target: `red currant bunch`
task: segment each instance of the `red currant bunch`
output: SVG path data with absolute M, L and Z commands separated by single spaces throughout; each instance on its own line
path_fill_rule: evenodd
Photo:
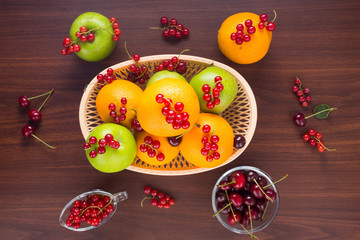
M 146 195 L 142 201 L 141 200 L 141 205 L 143 208 L 143 202 L 147 199 L 151 199 L 151 204 L 152 206 L 156 206 L 159 208 L 166 208 L 166 209 L 175 204 L 175 200 L 169 195 L 159 191 L 155 189 L 153 189 L 149 186 L 145 186 L 144 188 L 144 192 Z
M 165 119 L 168 124 L 172 124 L 172 128 L 176 130 L 182 128 L 187 130 L 190 126 L 190 122 L 188 121 L 189 117 L 188 113 L 184 111 L 184 104 L 181 102 L 176 102 L 174 105 L 172 99 L 164 97 L 164 95 L 162 94 L 158 94 L 155 99 L 157 103 L 165 105 L 162 109 L 162 114 L 166 117 Z
M 161 143 L 160 145 L 160 141 L 152 139 L 152 137 L 151 136 L 147 136 L 144 138 L 144 142 L 140 145 L 139 150 L 144 153 L 148 153 L 146 154 L 151 158 L 157 157 L 156 158 L 157 160 L 161 162 L 162 161 L 165 159 L 165 155 L 161 152 L 159 150 Z
M 330 151 L 335 151 L 335 149 L 330 149 L 325 146 L 322 140 L 322 134 L 318 132 L 317 133 L 314 129 L 310 129 L 308 132 L 302 135 L 303 140 L 309 142 L 310 146 L 316 146 L 319 152 L 324 152 L 325 150 Z
M 65 37 L 63 43 L 63 47 L 64 47 L 61 51 L 62 55 L 70 55 L 74 52 L 79 52 L 81 49 L 80 45 L 77 44 L 77 41 L 72 41 L 70 37 Z
M 238 45 L 244 44 L 242 43 L 244 42 L 249 42 L 251 39 L 251 35 L 255 33 L 257 28 L 253 25 L 253 21 L 251 19 L 247 19 L 244 23 L 245 24 L 239 23 L 236 27 L 236 32 L 231 33 L 230 38 Z M 274 31 L 275 29 L 275 25 L 274 21 L 276 17 L 276 13 L 275 12 L 275 17 L 273 21 L 271 22 L 267 22 L 268 18 L 267 14 L 261 14 L 260 17 L 260 21 L 258 24 L 258 28 L 262 30 L 265 26 L 268 31 Z
M 114 70 L 112 68 L 108 68 L 106 74 L 98 74 L 97 77 L 97 82 L 100 87 L 100 88 L 107 84 L 109 84 L 116 80 L 116 76 Z
M 203 98 L 207 103 L 206 105 L 208 109 L 213 109 L 215 106 L 220 104 L 220 100 L 219 97 L 220 93 L 224 88 L 223 84 L 221 83 L 222 79 L 220 76 L 216 76 L 214 79 L 215 83 L 215 87 L 211 90 L 211 88 L 208 84 L 204 84 L 202 87 L 202 91 L 204 92 L 203 97 Z
M 127 100 L 125 97 L 121 98 L 121 102 L 122 106 L 120 108 L 119 106 L 117 111 L 117 106 L 113 103 L 110 103 L 108 107 L 108 108 L 110 111 L 109 115 L 110 115 L 111 118 L 113 118 L 114 122 L 118 124 L 122 121 L 125 121 L 126 119 L 127 108 L 124 106 L 127 104 Z
M 93 31 L 95 30 L 88 30 L 85 26 L 81 26 L 79 30 L 79 31 L 76 32 L 75 35 L 80 41 L 85 43 L 86 42 L 93 42 L 95 39 L 95 35 Z
M 132 128 L 137 132 L 139 132 L 143 130 L 143 129 L 140 124 L 137 118 L 134 118 L 131 123 Z
M 129 71 L 127 78 L 130 81 L 135 83 L 137 82 L 140 84 L 144 84 L 150 77 L 148 71 L 148 67 L 145 65 L 141 65 L 139 64 L 140 56 L 139 54 L 135 54 L 131 56 L 130 55 L 127 50 L 126 47 L 126 42 L 125 44 L 125 49 L 131 59 L 135 61 L 135 64 L 131 64 L 129 67 Z
M 95 136 L 90 137 L 88 141 L 84 143 L 83 147 L 85 151 L 89 151 L 89 156 L 90 158 L 94 158 L 98 155 L 96 154 L 103 154 L 107 151 L 106 150 L 105 146 L 110 145 L 108 146 L 114 149 L 118 149 L 120 147 L 120 143 L 118 141 L 114 140 L 114 138 L 112 134 L 107 134 L 104 136 L 105 137 L 98 140 L 97 139 Z
M 303 107 L 308 107 L 309 104 L 311 100 L 311 97 L 309 93 L 310 92 L 309 88 L 304 88 L 302 85 L 302 81 L 297 77 L 296 76 L 292 90 L 293 93 L 297 95 L 298 99 L 298 100 Z
M 40 112 L 43 107 L 49 98 L 52 94 L 54 90 L 53 88 L 52 90 L 43 94 L 28 98 L 24 95 L 19 96 L 18 101 L 20 107 L 25 108 L 29 107 L 30 105 L 30 100 L 44 96 L 47 96 L 45 100 L 43 102 L 38 109 L 30 109 L 28 113 L 28 117 L 30 122 L 39 122 L 42 118 L 42 113 Z M 45 145 L 50 148 L 55 148 L 45 142 L 36 136 L 35 133 L 36 129 L 34 125 L 30 124 L 26 124 L 22 129 L 22 135 L 25 137 L 33 137 L 44 144 Z
M 162 36 L 166 39 L 173 38 L 177 39 L 181 39 L 183 37 L 185 38 L 189 36 L 189 29 L 184 27 L 183 24 L 179 23 L 178 22 L 175 18 L 173 18 L 169 21 L 170 20 L 166 17 L 162 17 L 160 20 L 161 26 L 163 27 L 159 28 L 150 28 L 153 29 L 160 29 L 164 32 L 162 32 Z
M 81 227 L 82 224 L 92 225 L 93 226 L 97 226 L 105 219 L 115 210 L 113 205 L 111 196 L 96 194 L 86 196 L 84 200 L 78 200 L 74 201 L 67 220 L 66 223 L 67 226 L 77 229 Z
M 178 59 L 180 58 L 175 56 L 171 59 L 167 59 L 163 61 L 159 65 L 155 67 L 155 72 L 158 72 L 164 70 L 174 71 L 174 70 L 180 74 L 184 74 L 187 70 L 187 66 L 185 61 L 181 60 Z
M 119 41 L 121 33 L 121 31 L 119 27 L 119 23 L 118 23 L 116 18 L 115 17 L 111 17 L 110 19 L 110 23 L 111 22 L 114 34 L 113 39 L 115 41 Z
M 217 145 L 220 139 L 219 139 L 218 135 L 211 134 L 210 136 L 206 136 L 211 130 L 211 129 L 210 125 L 204 125 L 202 128 L 203 133 L 205 133 L 201 141 L 203 145 L 203 147 L 201 150 L 201 154 L 205 156 L 206 156 L 206 160 L 209 162 L 212 162 L 213 160 L 217 160 L 220 158 L 220 154 L 221 153 L 217 152 L 218 148 L 218 145 Z

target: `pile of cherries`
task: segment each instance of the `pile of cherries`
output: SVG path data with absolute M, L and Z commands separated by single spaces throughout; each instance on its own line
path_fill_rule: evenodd
M 207 108 L 212 109 L 216 106 L 214 105 L 219 105 L 220 103 L 220 99 L 219 97 L 220 93 L 224 88 L 223 84 L 222 83 L 222 79 L 220 76 L 216 76 L 214 79 L 215 83 L 215 87 L 211 90 L 211 88 L 208 84 L 204 84 L 202 87 L 203 95 L 203 99 L 207 102 L 206 104 Z
M 187 66 L 185 61 L 179 59 L 178 57 L 174 56 L 173 58 L 169 60 L 167 59 L 163 61 L 159 65 L 155 67 L 155 72 L 158 72 L 164 70 L 174 71 L 174 70 L 180 74 L 184 74 L 187 70 Z
M 121 108 L 120 106 L 117 112 L 117 107 L 114 103 L 110 103 L 108 107 L 108 108 L 110 111 L 109 115 L 112 119 L 113 117 L 114 122 L 118 124 L 121 122 L 119 121 L 125 121 L 126 119 L 127 108 L 123 105 L 126 105 L 127 103 L 127 99 L 124 97 L 122 97 L 120 101 L 123 106 Z
M 132 82 L 136 83 L 137 82 L 140 84 L 144 84 L 150 77 L 148 71 L 148 67 L 145 65 L 141 65 L 139 64 L 140 56 L 141 55 L 135 54 L 130 57 L 135 61 L 135 64 L 131 64 L 129 67 L 130 72 L 128 75 L 127 79 Z
M 253 22 L 251 19 L 247 19 L 244 23 L 244 25 L 240 23 L 236 27 L 236 32 L 231 33 L 230 38 L 238 45 L 244 44 L 242 43 L 244 42 L 248 42 L 252 39 L 250 35 L 255 33 L 256 32 L 256 28 L 257 27 L 253 26 Z M 258 29 L 263 29 L 265 26 L 268 31 L 274 31 L 275 29 L 275 23 L 273 22 L 268 22 L 267 24 L 268 18 L 267 14 L 261 14 L 260 17 L 260 21 L 258 25 Z M 244 33 L 244 31 L 246 27 L 246 31 Z
M 190 128 L 190 122 L 188 121 L 189 117 L 188 113 L 184 111 L 184 104 L 181 102 L 176 102 L 174 105 L 172 99 L 164 97 L 164 95 L 162 94 L 157 94 L 156 98 L 156 102 L 160 104 L 164 104 L 164 106 L 162 109 L 162 114 L 166 117 L 165 119 L 168 124 L 172 124 L 173 129 L 177 130 L 181 128 L 186 129 Z
M 308 132 L 302 135 L 303 140 L 309 142 L 310 146 L 316 147 L 314 146 L 316 146 L 319 152 L 324 152 L 325 150 L 329 151 L 333 151 L 336 149 L 329 149 L 326 147 L 321 139 L 322 139 L 322 134 L 318 132 L 317 133 L 314 129 L 310 129 Z
M 144 153 L 148 153 L 146 154 L 151 158 L 157 157 L 156 158 L 157 160 L 161 162 L 162 161 L 165 159 L 165 155 L 161 152 L 159 150 L 161 143 L 160 145 L 160 141 L 156 140 L 153 140 L 152 137 L 148 136 L 147 135 L 144 139 L 144 142 L 139 146 L 139 150 Z
M 161 30 L 163 30 L 162 35 L 165 39 L 172 38 L 180 39 L 183 37 L 185 38 L 189 36 L 189 29 L 184 27 L 183 24 L 179 23 L 178 22 L 175 18 L 173 18 L 169 21 L 170 20 L 166 17 L 162 17 L 160 20 L 160 22 L 162 26 Z
M 105 137 L 98 140 L 95 136 L 90 137 L 88 142 L 85 142 L 83 146 L 84 150 L 86 151 L 90 150 L 89 153 L 89 157 L 94 158 L 98 155 L 96 154 L 103 154 L 107 151 L 106 150 L 105 146 L 110 145 L 108 146 L 114 149 L 118 149 L 120 147 L 120 143 L 118 141 L 114 140 L 114 138 L 112 134 L 107 134 L 104 136 Z
M 78 200 L 74 201 L 67 220 L 66 223 L 67 226 L 77 229 L 81 227 L 81 223 L 87 223 L 88 225 L 97 226 L 105 219 L 114 211 L 114 207 L 112 203 L 112 200 L 110 196 L 104 195 L 95 194 L 93 195 L 89 195 L 83 200 Z
M 141 206 L 143 206 L 143 202 L 147 199 L 151 199 L 150 203 L 151 203 L 152 206 L 156 206 L 159 208 L 164 208 L 168 209 L 171 206 L 175 204 L 175 200 L 169 195 L 155 189 L 153 189 L 149 186 L 145 186 L 144 188 L 144 192 L 146 195 L 142 201 L 141 202 Z
M 116 80 L 116 76 L 114 70 L 112 68 L 108 68 L 106 72 L 106 74 L 98 74 L 97 77 L 97 82 L 100 87 L 100 88 L 107 84 L 109 84 Z
M 218 212 L 213 215 L 215 216 L 220 213 L 226 215 L 229 225 L 235 225 L 237 222 L 245 227 L 252 224 L 255 221 L 261 221 L 263 218 L 269 202 L 275 201 L 277 197 L 277 193 L 272 189 L 267 187 L 271 186 L 263 176 L 252 170 L 247 171 L 243 170 L 239 170 L 230 174 L 230 176 L 220 182 L 217 186 L 219 188 L 215 196 L 216 199 Z
M 218 135 L 211 134 L 211 136 L 204 136 L 201 141 L 203 145 L 203 147 L 201 150 L 201 154 L 205 156 L 206 156 L 206 160 L 209 162 L 212 162 L 213 160 L 217 160 L 220 158 L 220 154 L 221 153 L 217 152 L 218 148 L 217 142 L 218 143 L 220 139 Z M 206 134 L 208 134 L 211 130 L 211 126 L 209 125 L 204 125 L 202 128 L 202 132 Z
M 311 100 L 311 97 L 309 93 L 310 92 L 309 88 L 303 88 L 302 83 L 302 82 L 297 76 L 295 80 L 294 79 L 294 84 L 292 90 L 293 93 L 297 95 L 298 99 L 298 100 L 302 106 L 306 108 L 309 104 Z
M 39 122 L 42 118 L 42 115 L 40 111 L 54 91 L 54 89 L 50 90 L 50 91 L 43 94 L 32 97 L 29 98 L 24 95 L 19 96 L 18 101 L 19 104 L 21 108 L 27 108 L 31 105 L 30 100 L 45 96 L 46 96 L 46 98 L 43 102 L 38 109 L 30 109 L 28 112 L 28 116 L 30 123 L 26 125 L 22 128 L 22 135 L 25 137 L 34 137 L 45 145 L 50 148 L 55 148 L 42 140 L 35 135 L 36 128 L 34 125 Z

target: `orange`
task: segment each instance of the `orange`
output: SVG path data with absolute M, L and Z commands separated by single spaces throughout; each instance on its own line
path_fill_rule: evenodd
M 125 107 L 127 111 L 125 115 L 126 117 L 125 121 L 120 121 L 120 124 L 128 128 L 131 128 L 131 122 L 136 116 L 136 112 L 133 110 L 136 110 L 141 96 L 143 92 L 141 88 L 135 84 L 129 81 L 125 80 L 116 80 L 111 83 L 104 86 L 98 93 L 96 100 L 96 106 L 98 114 L 102 120 L 106 123 L 113 123 L 115 118 L 111 118 L 110 115 L 109 104 L 112 103 L 116 105 L 116 111 L 117 115 L 121 115 L 119 111 L 121 107 Z M 126 97 L 126 104 L 122 104 L 121 99 Z
M 164 78 L 149 85 L 145 90 L 138 105 L 137 112 L 137 118 L 140 124 L 145 131 L 153 135 L 167 137 L 180 135 L 187 131 L 194 125 L 200 113 L 200 106 L 198 98 L 195 91 L 189 83 L 180 79 L 170 78 Z M 170 117 L 163 114 L 165 102 L 170 102 L 169 99 L 173 102 L 167 108 L 173 111 Z M 178 125 L 175 123 L 171 123 L 171 119 L 175 114 L 176 118 L 187 115 L 189 119 L 182 121 L 180 117 Z M 157 102 L 156 98 L 160 93 L 164 96 L 165 101 L 161 103 Z M 183 105 L 183 109 L 181 111 L 177 111 L 175 107 L 179 105 Z M 170 118 L 170 123 L 165 119 Z M 180 125 L 182 127 L 173 128 Z
M 213 114 L 209 113 L 201 113 L 198 120 L 196 125 L 187 133 L 182 137 L 182 141 L 179 147 L 181 153 L 185 158 L 189 162 L 199 167 L 212 168 L 220 165 L 226 161 L 233 153 L 233 149 L 234 135 L 233 130 L 229 123 L 223 118 L 218 115 Z M 210 144 L 215 143 L 218 149 L 214 148 L 208 151 L 204 151 L 207 155 L 202 154 L 202 149 L 206 148 L 203 142 L 205 136 L 207 140 L 206 142 Z M 203 127 L 206 125 L 210 126 L 210 130 L 208 133 L 203 132 Z M 215 134 L 218 138 L 218 142 L 215 141 Z M 217 152 L 220 157 L 216 159 Z M 208 156 L 213 156 L 213 158 L 210 157 L 210 160 Z M 214 137 L 214 141 L 212 141 L 212 137 Z
M 269 49 L 272 38 L 272 32 L 267 30 L 266 27 L 259 29 L 258 25 L 260 21 L 260 16 L 256 14 L 248 12 L 241 12 L 233 15 L 227 18 L 222 24 L 218 32 L 218 36 L 217 38 L 220 51 L 229 59 L 234 62 L 241 64 L 249 64 L 254 63 L 260 60 L 265 56 Z M 237 32 L 236 28 L 238 24 L 243 24 L 245 29 L 243 31 L 246 35 L 246 31 L 245 20 L 252 19 L 253 25 L 256 29 L 255 33 L 249 35 L 251 36 L 251 40 L 248 42 L 244 42 L 240 45 L 237 45 L 235 41 L 230 38 L 231 34 Z
M 161 137 L 152 135 L 144 131 L 136 134 L 137 152 L 137 156 L 143 161 L 148 164 L 153 165 L 163 165 L 168 163 L 172 160 L 178 155 L 179 151 L 179 147 L 174 147 L 170 145 L 166 137 Z M 144 147 L 148 151 L 144 153 Z M 143 151 L 139 150 L 143 148 Z M 152 152 L 153 156 L 150 156 Z

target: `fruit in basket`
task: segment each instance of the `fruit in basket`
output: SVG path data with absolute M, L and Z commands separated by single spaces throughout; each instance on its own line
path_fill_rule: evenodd
M 179 152 L 179 148 L 171 146 L 166 137 L 161 137 L 152 135 L 144 131 L 137 134 L 136 133 L 137 152 L 137 156 L 143 161 L 148 164 L 153 165 L 163 165 L 168 163 L 172 160 L 177 156 Z
M 158 136 L 168 137 L 181 135 L 194 125 L 197 120 L 200 113 L 200 105 L 196 94 L 193 88 L 185 81 L 173 78 L 166 78 L 155 82 L 145 89 L 138 103 L 137 110 L 137 118 L 140 124 L 145 131 L 153 135 Z
M 236 81 L 232 75 L 225 70 L 214 66 L 212 66 L 205 69 L 199 73 L 191 79 L 190 84 L 194 89 L 198 97 L 200 103 L 201 111 L 213 113 L 218 114 L 222 112 L 232 103 L 236 96 L 238 90 Z
M 70 36 L 64 39 L 62 54 L 70 54 L 73 52 L 80 58 L 86 61 L 93 62 L 102 60 L 109 56 L 113 51 L 121 33 L 119 25 L 114 18 L 109 19 L 101 14 L 94 12 L 86 12 L 77 17 L 72 24 L 70 30 Z
M 186 80 L 183 76 L 176 72 L 167 70 L 157 71 L 154 75 L 152 75 L 148 82 L 146 86 L 147 87 L 151 84 L 162 79 L 167 78 L 173 78 L 180 79 L 186 81 Z
M 136 116 L 136 111 L 141 97 L 143 93 L 142 89 L 138 86 L 130 81 L 124 80 L 116 80 L 111 83 L 106 85 L 99 90 L 96 100 L 96 106 L 98 114 L 102 120 L 106 123 L 115 122 L 113 123 L 118 123 L 128 128 L 131 128 L 132 122 Z
M 268 16 L 265 14 L 258 15 L 250 12 L 241 12 L 228 17 L 222 24 L 218 32 L 218 36 L 217 37 L 219 49 L 227 58 L 236 63 L 243 64 L 249 64 L 254 63 L 262 59 L 267 53 L 269 49 L 272 38 L 272 33 L 275 28 L 275 22 L 276 14 L 273 21 L 268 21 Z
M 126 168 L 131 164 L 134 159 L 136 155 L 136 142 L 134 137 L 132 133 L 125 127 L 117 124 L 111 123 L 106 123 L 96 127 L 90 134 L 87 139 L 86 143 L 84 144 L 84 148 L 87 157 L 91 165 L 96 169 L 102 172 L 109 173 L 117 172 L 122 170 Z
M 229 123 L 223 118 L 217 115 L 209 113 L 201 113 L 194 127 L 182 137 L 182 142 L 180 145 L 180 151 L 186 160 L 198 167 L 211 168 L 218 166 L 225 162 L 233 153 L 233 147 L 234 135 L 233 130 Z

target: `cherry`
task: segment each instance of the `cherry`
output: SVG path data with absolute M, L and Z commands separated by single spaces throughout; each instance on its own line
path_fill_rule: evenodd
M 218 202 L 217 206 L 218 212 L 222 213 L 223 214 L 228 214 L 231 210 L 229 204 L 226 202 Z
M 237 171 L 235 172 L 234 172 L 230 175 L 229 179 L 232 184 L 232 185 L 235 189 L 239 190 L 244 187 L 245 183 L 245 177 L 241 172 Z
M 42 117 L 41 111 L 40 113 L 38 110 L 32 109 L 28 112 L 28 116 L 30 120 L 35 122 L 36 121 L 40 121 Z
M 25 137 L 33 137 L 48 147 L 53 149 L 56 148 L 48 144 L 39 138 L 35 135 L 36 128 L 32 125 L 29 124 L 25 125 L 22 129 L 22 135 Z
M 306 119 L 304 115 L 305 114 L 300 113 L 296 113 L 298 114 L 294 115 L 293 119 L 296 125 L 300 127 L 304 127 L 306 124 Z
M 167 138 L 170 145 L 174 147 L 175 147 L 179 146 L 182 140 L 182 137 L 169 137 Z
M 184 61 L 180 60 L 177 65 L 176 68 L 175 68 L 178 73 L 183 74 L 186 72 L 187 68 L 186 63 Z
M 243 201 L 244 205 L 249 206 L 255 206 L 257 202 L 253 196 L 248 194 L 246 194 L 243 199 Z
M 238 193 L 236 192 L 231 193 L 229 195 L 229 199 L 232 204 L 235 208 L 239 207 L 243 204 L 243 200 L 242 196 Z
M 264 196 L 263 190 L 262 192 L 260 188 L 257 184 L 253 183 L 255 184 L 251 185 L 250 190 L 251 194 L 256 198 L 260 199 L 264 198 L 265 194 Z
M 227 199 L 225 191 L 220 190 L 216 192 L 216 196 L 215 196 L 218 202 L 225 202 Z
M 240 212 L 236 211 L 235 210 L 233 214 L 231 211 L 228 215 L 228 222 L 230 225 L 234 225 L 241 220 L 242 217 Z
M 240 135 L 236 135 L 234 139 L 234 148 L 235 148 L 239 149 L 245 146 L 246 142 L 246 140 L 244 136 Z

